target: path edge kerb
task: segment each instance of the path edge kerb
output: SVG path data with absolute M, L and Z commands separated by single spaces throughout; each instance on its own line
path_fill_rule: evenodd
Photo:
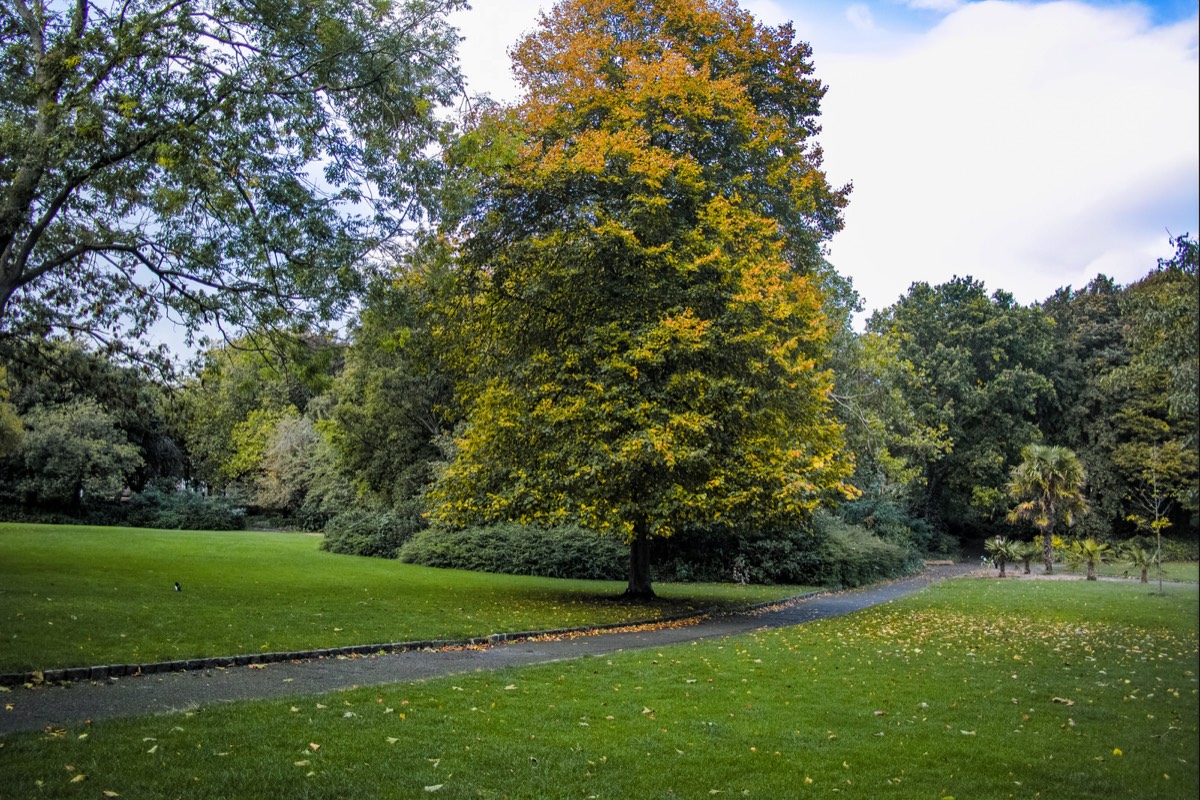
M 801 601 L 830 591 L 823 589 L 799 595 L 733 608 L 712 608 L 667 616 L 598 625 L 501 633 L 458 639 L 422 640 L 225 656 L 131 664 L 100 665 L 0 674 L 0 686 L 22 686 L 26 684 L 66 683 L 85 680 L 104 680 L 129 676 L 244 666 L 359 655 L 363 656 L 446 648 L 479 646 L 551 636 L 598 633 L 636 627 L 702 619 L 717 614 L 739 614 Z

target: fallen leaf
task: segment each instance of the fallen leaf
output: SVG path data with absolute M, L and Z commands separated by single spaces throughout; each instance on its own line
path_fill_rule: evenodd
M 154 754 L 157 750 L 159 745 L 155 744 L 147 751 L 145 751 L 149 754 Z
M 387 737 L 386 741 L 390 744 L 394 744 L 399 741 L 399 739 L 395 737 Z
M 117 792 L 110 790 L 104 790 L 101 795 L 107 798 L 115 798 L 121 796 Z
M 433 785 L 425 786 L 424 789 L 427 792 L 435 792 L 440 790 L 443 786 L 443 784 Z
M 316 743 L 309 743 L 309 748 L 314 751 L 316 751 L 320 749 L 321 745 L 320 745 Z
M 306 766 L 310 764 L 310 761 L 306 759 L 307 760 L 303 760 L 295 761 L 294 764 L 296 766 Z
M 76 783 L 81 782 L 87 779 L 86 775 L 81 773 L 73 777 L 69 782 L 72 783 Z

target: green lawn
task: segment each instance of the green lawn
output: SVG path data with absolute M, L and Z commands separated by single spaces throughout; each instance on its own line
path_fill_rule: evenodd
M 107 790 L 123 797 L 482 798 L 907 798 L 1144 798 L 1194 800 L 1198 790 L 1197 587 L 1174 585 L 1161 597 L 1136 584 L 961 579 L 941 583 L 911 598 L 847 617 L 736 638 L 526 668 L 286 700 L 218 706 L 184 714 L 111 722 L 5 738 L 0 754 L 0 795 L 10 797 L 99 797 Z
M 383 560 L 336 555 L 319 551 L 317 536 L 255 532 L 189 532 L 118 528 L 0 524 L 0 672 L 297 650 L 400 641 L 459 638 L 505 632 L 611 623 L 671 614 L 714 605 L 740 605 L 803 593 L 812 587 L 742 587 L 734 585 L 657 585 L 662 600 L 648 607 L 615 601 L 625 586 L 610 582 L 569 581 L 437 570 Z M 184 590 L 172 590 L 177 580 Z

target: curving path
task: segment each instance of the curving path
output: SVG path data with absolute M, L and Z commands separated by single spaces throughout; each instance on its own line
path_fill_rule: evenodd
M 345 659 L 323 659 L 272 664 L 256 670 L 245 667 L 166 673 L 27 689 L 17 688 L 0 696 L 7 710 L 0 711 L 0 734 L 121 717 L 169 713 L 217 703 L 312 694 L 356 687 L 418 680 L 459 673 L 499 669 L 740 634 L 762 629 L 792 626 L 857 611 L 909 595 L 938 580 L 971 572 L 978 564 L 931 566 L 918 576 L 854 590 L 817 595 L 766 610 L 709 617 L 691 626 L 592 635 L 543 641 L 517 640 L 480 649 L 412 651 Z

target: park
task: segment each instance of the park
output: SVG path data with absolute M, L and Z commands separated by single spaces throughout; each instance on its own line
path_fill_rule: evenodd
M 788 0 L 516 0 L 94 0 L 8 0 L 0 5 L 0 748 L 0 797 L 893 798 L 1194 798 L 1200 788 L 1200 326 L 1194 8 L 1157 0 L 1128 7 L 1091 0 L 819 4 Z

